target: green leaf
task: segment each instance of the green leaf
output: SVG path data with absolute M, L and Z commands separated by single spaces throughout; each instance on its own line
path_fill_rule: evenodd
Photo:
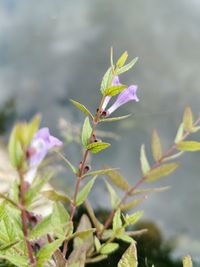
M 128 57 L 128 53 L 129 52 L 125 51 L 118 60 L 116 64 L 119 68 L 123 66 L 125 63 Z
M 119 208 L 115 213 L 114 217 L 113 218 L 113 231 L 116 232 L 122 228 L 122 227 L 121 212 Z
M 101 261 L 107 259 L 108 256 L 106 255 L 100 255 L 92 258 L 88 258 L 86 261 L 86 263 L 96 263 Z M 77 267 L 79 267 L 78 265 Z
M 76 167 L 74 166 L 73 165 L 67 158 L 60 153 L 61 152 L 56 151 L 56 152 L 63 160 L 68 166 L 72 171 L 74 174 L 77 174 L 77 170 L 78 171 Z
M 116 117 L 112 117 L 100 119 L 100 122 L 111 122 L 125 119 L 130 117 L 131 116 L 133 115 L 131 114 L 127 114 L 127 115 Z
M 89 150 L 93 153 L 95 154 L 101 151 L 102 150 L 103 150 L 109 147 L 111 145 L 108 143 L 102 142 L 98 141 L 100 142 L 95 142 L 88 145 L 87 148 Z
M 0 253 L 0 259 L 4 259 L 8 261 L 13 264 L 14 264 L 14 266 L 22 267 L 26 267 L 30 266 L 28 264 L 28 258 L 27 258 L 24 256 L 15 254 L 15 255 L 10 254 L 12 253 L 5 254 L 7 255 L 3 254 Z
M 130 186 L 123 176 L 117 171 L 115 170 L 110 170 L 107 174 L 107 175 L 114 184 L 119 188 L 125 191 L 128 191 L 130 188 Z
M 50 179 L 52 176 L 52 174 L 46 174 L 44 177 L 36 179 L 32 185 L 25 194 L 25 199 L 26 205 L 30 205 L 35 197 L 37 197 L 38 194 L 44 186 Z
M 13 129 L 11 134 L 10 137 L 8 147 L 10 160 L 12 165 L 15 167 L 19 167 L 21 164 L 21 163 L 23 156 L 23 150 L 21 145 L 17 136 L 17 131 L 18 129 L 17 124 Z
M 193 127 L 192 132 L 195 133 L 199 131 L 200 130 L 200 126 L 195 126 L 197 127 Z
M 152 133 L 152 139 L 151 143 L 152 147 L 152 151 L 154 160 L 157 162 L 162 158 L 162 150 L 161 146 L 160 139 L 156 130 L 155 128 Z
M 26 133 L 24 134 L 26 134 L 26 138 L 24 138 L 24 143 L 27 147 L 29 145 L 38 129 L 41 121 L 41 116 L 42 115 L 38 114 L 37 115 L 33 117 L 33 118 L 27 125 Z
M 189 255 L 184 257 L 183 258 L 183 267 L 192 267 L 193 265 L 191 257 Z
M 167 186 L 166 186 L 164 187 L 151 188 L 145 189 L 139 189 L 134 191 L 131 195 L 135 195 L 144 194 L 155 192 L 162 192 L 169 189 L 171 187 Z
M 177 149 L 183 151 L 200 151 L 200 142 L 194 141 L 182 141 L 184 142 L 180 142 L 176 144 Z
M 107 189 L 108 189 L 110 195 L 112 208 L 116 208 L 119 203 L 120 203 L 120 199 L 113 188 L 112 187 L 107 181 L 105 181 Z
M 126 214 L 126 217 L 125 215 L 124 219 L 127 225 L 131 225 L 136 223 L 143 215 L 143 211 L 138 211 L 136 212 L 131 215 Z
M 124 211 L 132 209 L 139 205 L 145 200 L 148 198 L 146 197 L 141 197 L 143 198 L 136 199 L 125 204 L 122 204 L 120 207 L 122 211 Z
M 29 234 L 29 238 L 30 240 L 34 240 L 43 236 L 44 236 L 50 232 L 51 232 L 52 228 L 51 220 L 51 216 L 50 215 L 46 217 L 35 226 Z
M 61 237 L 63 238 L 60 238 L 48 244 L 47 244 L 43 247 L 42 247 L 37 256 L 38 260 L 38 264 L 42 264 L 50 259 L 55 251 L 61 246 L 65 238 L 66 237 Z
M 167 176 L 176 170 L 179 165 L 178 163 L 167 163 L 169 164 L 164 164 L 160 166 L 149 171 L 146 175 L 146 181 L 149 182 L 153 182 L 164 176 Z
M 92 133 L 92 128 L 90 124 L 89 118 L 87 116 L 86 118 L 83 125 L 82 134 L 82 143 L 84 147 L 87 147 L 88 143 L 89 140 Z
M 163 161 L 164 162 L 171 160 L 172 160 L 176 159 L 182 155 L 183 155 L 184 151 L 181 151 L 177 153 L 170 156 L 164 158 Z
M 137 256 L 137 252 L 136 247 L 134 243 L 132 243 L 122 256 L 122 257 L 119 262 L 117 267 L 137 267 L 138 265 Z
M 104 76 L 101 83 L 101 91 L 102 91 L 108 88 L 112 85 L 113 75 L 113 71 L 112 67 L 109 67 L 109 68 L 104 75 Z
M 125 233 L 120 233 L 122 234 L 117 235 L 117 239 L 119 239 L 127 243 L 133 243 L 134 242 L 133 238 L 132 238 Z
M 125 85 L 115 85 L 117 86 L 112 86 L 104 90 L 102 90 L 102 94 L 108 96 L 114 96 L 118 94 L 124 90 L 124 89 L 128 87 Z
M 179 127 L 174 141 L 175 143 L 176 144 L 182 140 L 184 132 L 184 126 L 182 122 Z
M 94 233 L 96 229 L 92 227 L 90 220 L 86 214 L 83 214 L 81 218 L 77 229 L 75 235 L 77 236 L 74 240 L 73 244 L 74 250 L 81 249 L 87 253 L 89 256 L 90 254 L 90 253 L 94 251 Z
M 59 233 L 62 237 L 65 232 L 67 223 L 69 222 L 70 217 L 67 211 L 64 207 L 60 202 L 55 202 L 53 206 L 53 211 L 51 217 L 51 223 L 54 229 L 56 229 L 56 234 L 57 234 Z
M 74 100 L 70 99 L 70 102 L 73 104 L 84 113 L 88 116 L 91 117 L 92 121 L 94 118 L 92 114 L 85 106 Z
M 193 115 L 190 107 L 186 107 L 184 112 L 183 119 L 183 126 L 185 131 L 190 132 L 192 131 L 193 127 Z
M 77 195 L 76 201 L 76 205 L 79 206 L 85 201 L 89 193 L 93 186 L 96 179 L 96 177 L 95 177 L 87 183 Z
M 66 203 L 68 203 L 72 201 L 69 197 L 65 195 L 60 193 L 53 190 L 45 190 L 47 191 L 43 191 L 42 194 L 43 196 L 52 201 L 58 201 Z
M 84 178 L 90 176 L 96 176 L 106 174 L 110 172 L 111 171 L 116 170 L 116 168 L 109 168 L 107 169 L 103 169 L 90 172 L 83 175 L 82 178 Z
M 128 71 L 129 70 L 135 65 L 138 59 L 138 57 L 135 58 L 130 62 L 124 66 L 120 68 L 117 69 L 117 73 L 118 75 Z
M 101 248 L 101 244 L 99 240 L 95 235 L 94 237 L 95 247 L 97 252 L 99 252 L 100 248 Z
M 119 244 L 112 242 L 114 243 L 110 243 L 103 245 L 100 251 L 101 254 L 109 254 L 113 252 L 118 249 L 119 245 Z
M 147 173 L 150 169 L 150 166 L 146 155 L 144 143 L 141 147 L 140 154 L 140 159 L 141 169 L 143 174 Z

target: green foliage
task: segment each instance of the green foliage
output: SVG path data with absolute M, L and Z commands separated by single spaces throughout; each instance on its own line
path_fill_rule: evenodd
M 79 102 L 76 101 L 71 99 L 70 102 L 74 105 L 84 113 L 92 119 L 93 119 L 93 115 L 92 114 L 84 105 L 79 103 Z
M 164 164 L 158 167 L 154 168 L 147 173 L 146 176 L 147 177 L 146 180 L 148 182 L 153 182 L 159 179 L 164 176 L 167 176 L 176 170 L 179 166 L 179 164 L 177 163 L 167 163 L 169 164 Z
M 82 143 L 86 148 L 88 144 L 88 142 L 89 140 L 92 132 L 92 128 L 90 124 L 89 118 L 87 116 L 86 118 L 83 125 L 82 134 Z
M 78 206 L 82 204 L 86 199 L 89 193 L 93 186 L 96 179 L 96 177 L 95 177 L 87 183 L 78 194 L 76 200 L 76 205 Z
M 128 87 L 125 85 L 115 85 L 117 86 L 113 86 L 106 89 L 102 91 L 102 94 L 109 96 L 114 96 L 118 94 L 126 88 Z
M 114 97 L 125 89 L 127 85 L 113 85 L 113 78 L 131 69 L 135 65 L 137 58 L 126 64 L 128 56 L 127 50 L 122 54 L 114 65 L 113 58 L 113 52 L 111 48 L 111 65 L 105 73 L 101 83 L 102 99 L 94 117 L 85 106 L 74 100 L 69 100 L 87 116 L 83 124 L 82 131 L 77 130 L 78 145 L 82 139 L 83 156 L 79 166 L 75 167 L 65 156 L 58 152 L 57 153 L 63 160 L 75 175 L 76 180 L 74 190 L 70 197 L 53 189 L 42 190 L 49 181 L 52 175 L 46 174 L 37 170 L 39 174 L 30 185 L 26 180 L 26 173 L 32 170 L 29 161 L 31 156 L 30 145 L 35 134 L 39 127 L 41 118 L 38 114 L 29 122 L 19 122 L 14 126 L 10 136 L 8 147 L 10 160 L 18 174 L 18 180 L 14 182 L 10 191 L 6 193 L 0 193 L 0 263 L 23 267 L 33 266 L 38 267 L 85 267 L 87 263 L 94 264 L 108 259 L 116 250 L 121 251 L 122 256 L 118 258 L 118 267 L 138 267 L 136 244 L 136 235 L 143 233 L 145 228 L 135 231 L 129 230 L 132 226 L 136 227 L 138 222 L 143 215 L 142 211 L 133 210 L 147 198 L 147 194 L 154 192 L 162 192 L 169 187 L 159 187 L 138 189 L 143 182 L 155 182 L 159 179 L 172 173 L 178 168 L 179 164 L 173 161 L 187 151 L 200 151 L 200 141 L 185 141 L 189 135 L 200 130 L 200 119 L 194 120 L 192 111 L 190 107 L 186 107 L 173 144 L 164 152 L 161 145 L 161 140 L 155 128 L 152 133 L 151 144 L 153 162 L 152 165 L 147 157 L 144 144 L 140 148 L 140 161 L 142 176 L 131 186 L 116 168 L 106 167 L 89 172 L 88 162 L 90 154 L 95 154 L 109 147 L 109 143 L 99 141 L 97 136 L 99 132 L 95 128 L 102 122 L 111 122 L 128 118 L 130 114 L 117 117 L 108 117 L 102 107 L 106 96 Z M 112 209 L 106 218 L 98 218 L 88 200 L 88 196 L 94 185 L 96 178 L 100 175 L 106 175 L 105 183 L 110 196 Z M 49 214 L 44 216 L 38 216 L 35 212 L 39 195 L 49 200 L 48 204 L 52 208 Z M 192 267 L 191 257 L 187 256 L 183 260 L 183 267 Z M 77 220 L 77 210 L 82 209 L 84 203 L 87 211 Z M 83 180 L 88 177 L 92 177 L 85 184 Z M 126 244 L 122 252 L 121 244 Z M 32 153 L 38 153 L 37 149 Z M 37 264 L 31 264 L 34 260 Z M 126 211 L 131 211 L 129 215 Z M 155 263 L 151 262 L 151 267 Z
M 108 143 L 103 142 L 97 141 L 99 142 L 90 143 L 92 144 L 87 145 L 87 149 L 93 153 L 94 154 L 95 154 L 109 147 L 111 145 Z
M 134 243 L 132 243 L 122 256 L 122 257 L 118 264 L 118 267 L 137 267 L 138 265 L 137 258 L 137 254 L 136 247 Z

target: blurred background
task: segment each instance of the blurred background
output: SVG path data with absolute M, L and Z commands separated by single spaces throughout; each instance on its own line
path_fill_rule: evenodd
M 134 116 L 126 121 L 103 126 L 102 130 L 115 133 L 114 138 L 108 140 L 113 144 L 112 148 L 100 154 L 99 161 L 96 156 L 92 160 L 95 167 L 99 167 L 105 162 L 114 167 L 120 166 L 123 173 L 132 185 L 140 177 L 139 154 L 141 144 L 145 143 L 150 158 L 150 138 L 152 129 L 157 128 L 160 135 L 164 148 L 168 148 L 173 141 L 185 106 L 190 104 L 195 115 L 199 116 L 200 74 L 200 0 L 151 1 L 139 0 L 100 0 L 39 0 L 0 0 L 0 129 L 3 140 L 5 140 L 15 119 L 29 119 L 36 113 L 41 112 L 43 116 L 42 124 L 50 128 L 52 133 L 59 136 L 66 123 L 63 119 L 80 125 L 85 117 L 69 103 L 68 99 L 72 98 L 84 104 L 94 112 L 100 98 L 99 90 L 102 77 L 109 65 L 109 50 L 113 45 L 115 59 L 119 58 L 123 51 L 127 50 L 131 59 L 138 55 L 139 61 L 133 69 L 121 77 L 121 81 L 127 84 L 137 84 L 140 102 L 128 104 L 115 113 L 120 115 L 132 112 Z M 200 249 L 200 181 L 200 166 L 199 161 L 200 153 L 191 154 L 187 153 L 181 160 L 181 168 L 174 174 L 160 181 L 158 185 L 170 185 L 171 189 L 166 192 L 150 195 L 149 199 L 141 207 L 145 212 L 145 218 L 152 220 L 161 228 L 167 238 L 175 237 L 177 244 L 173 254 L 175 258 L 189 253 L 199 261 Z M 98 181 L 99 185 L 91 194 L 95 208 L 107 207 L 108 197 L 102 182 Z M 80 161 L 80 147 L 69 144 L 66 149 L 66 156 L 76 164 Z M 73 178 L 68 173 L 68 180 L 65 176 L 56 182 L 57 186 L 69 188 L 73 186 Z M 114 140 L 119 136 L 121 140 Z

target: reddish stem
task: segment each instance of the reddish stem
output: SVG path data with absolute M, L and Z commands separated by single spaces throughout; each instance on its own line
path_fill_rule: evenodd
M 25 197 L 24 199 L 25 192 L 25 188 L 23 172 L 22 172 L 20 168 L 18 171 L 20 179 L 20 200 L 21 212 L 22 230 L 23 231 L 24 239 L 27 248 L 30 264 L 33 266 L 35 266 L 36 262 L 35 258 L 33 254 L 33 250 L 30 242 L 28 239 L 28 230 L 27 221 L 28 223 L 27 215 L 25 207 Z
M 129 195 L 132 195 L 135 190 L 139 187 L 146 178 L 146 176 L 142 176 L 132 188 L 126 192 L 124 196 L 121 200 L 120 202 L 115 209 L 112 210 L 104 225 L 104 227 L 101 232 L 100 231 L 99 237 L 101 237 L 103 233 L 110 225 L 117 209 L 125 202 Z M 162 156 L 159 161 L 152 165 L 151 169 L 153 169 L 159 166 L 160 166 L 164 159 L 172 155 L 174 151 L 175 149 L 176 151 L 176 144 L 173 144 Z M 186 139 L 191 133 L 190 131 L 187 131 L 183 136 L 181 140 L 182 141 Z M 200 121 L 200 117 L 194 122 L 193 127 L 194 127 L 198 125 Z

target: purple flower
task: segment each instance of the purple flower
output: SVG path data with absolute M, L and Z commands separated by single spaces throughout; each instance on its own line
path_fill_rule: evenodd
M 130 101 L 134 101 L 138 102 L 139 100 L 136 94 L 137 88 L 137 86 L 136 85 L 132 85 L 122 91 L 118 96 L 115 102 L 107 111 L 107 116 L 108 116 L 121 106 Z
M 102 106 L 102 110 L 105 110 L 111 98 L 111 96 L 106 96 L 104 102 Z M 121 85 L 120 81 L 119 80 L 119 76 L 115 76 L 112 83 L 112 86 L 116 86 Z
M 29 182 L 32 181 L 36 173 L 38 167 L 47 154 L 49 150 L 55 147 L 58 147 L 62 145 L 61 141 L 55 137 L 51 135 L 48 128 L 41 128 L 34 136 L 28 150 L 28 156 L 30 169 L 26 175 L 25 180 Z

